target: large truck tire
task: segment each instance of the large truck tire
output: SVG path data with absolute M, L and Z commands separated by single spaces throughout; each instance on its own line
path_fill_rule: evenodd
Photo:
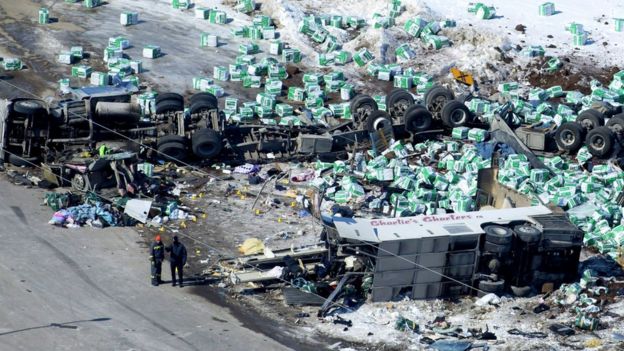
M 424 106 L 420 105 L 412 105 L 405 113 L 405 129 L 409 132 L 415 133 L 428 130 L 431 126 L 433 121 L 433 116 Z
M 415 103 L 414 98 L 410 92 L 404 89 L 396 88 L 391 91 L 386 98 L 386 106 L 388 107 L 388 111 L 394 111 L 393 119 L 397 119 L 396 123 L 400 123 L 405 115 L 407 110 Z
M 384 129 L 385 127 L 392 126 L 392 122 L 391 118 L 388 113 L 384 111 L 376 110 L 371 113 L 368 117 L 366 123 L 366 127 L 369 132 L 373 132 L 380 129 Z
M 605 116 L 597 110 L 589 109 L 582 112 L 577 116 L 576 121 L 588 131 L 589 131 L 600 126 L 604 126 L 605 122 Z
M 575 122 L 565 122 L 558 128 L 555 134 L 555 140 L 558 147 L 562 150 L 569 152 L 575 152 L 582 146 L 585 134 L 585 130 L 579 123 Z
M 176 100 L 162 100 L 156 104 L 156 114 L 163 114 L 181 111 L 185 110 L 184 109 L 184 103 Z
M 177 162 L 186 160 L 187 154 L 187 149 L 185 145 L 177 142 L 168 142 L 162 144 L 158 146 L 157 150 L 160 157 L 166 160 Z
M 159 137 L 157 142 L 157 146 L 159 146 L 166 143 L 171 143 L 171 142 L 175 143 L 179 143 L 185 146 L 187 145 L 187 140 L 184 136 L 176 135 L 166 135 L 161 137 Z
M 36 157 L 29 157 L 19 156 L 11 154 L 8 154 L 8 162 L 17 167 L 37 167 L 39 162 L 38 163 L 39 159 Z
M 586 144 L 589 152 L 594 156 L 599 157 L 603 157 L 607 156 L 612 152 L 615 142 L 615 134 L 609 128 L 605 126 L 600 126 L 588 132 L 586 139 Z
M 34 115 L 46 112 L 46 107 L 42 101 L 36 100 L 20 100 L 15 102 L 13 106 L 13 111 L 26 115 Z
M 452 128 L 460 127 L 464 126 L 472 121 L 472 114 L 470 110 L 464 104 L 460 102 L 455 100 L 451 100 L 446 103 L 442 109 L 441 116 L 442 121 L 445 126 Z
M 378 110 L 378 106 L 376 101 L 371 97 L 367 95 L 358 95 L 350 102 L 351 111 L 356 127 L 359 127 L 366 123 L 369 115 L 374 111 Z
M 158 94 L 155 99 L 155 103 L 158 104 L 162 101 L 170 100 L 180 102 L 178 103 L 184 104 L 184 100 L 183 96 L 177 93 L 174 93 L 168 92 L 166 93 Z
M 209 159 L 217 156 L 221 151 L 223 146 L 221 137 L 216 131 L 207 128 L 203 128 L 196 131 L 192 136 L 192 149 L 194 154 L 198 157 L 202 159 Z
M 428 110 L 434 114 L 441 112 L 444 105 L 449 101 L 454 100 L 454 95 L 452 91 L 442 86 L 434 86 L 425 92 L 424 99 L 425 105 Z
M 489 225 L 484 228 L 485 236 L 485 240 L 488 242 L 500 245 L 505 245 L 511 243 L 513 239 L 513 232 L 508 228 L 502 226 L 496 225 Z
M 210 93 L 206 92 L 200 92 L 191 96 L 189 100 L 191 106 L 192 105 L 198 101 L 206 101 L 211 102 L 216 108 L 218 105 L 218 100 L 216 96 Z

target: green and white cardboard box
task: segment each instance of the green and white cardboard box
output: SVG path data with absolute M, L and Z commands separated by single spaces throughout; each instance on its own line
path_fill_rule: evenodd
M 133 12 L 125 11 L 127 12 L 122 12 L 120 15 L 120 24 L 124 26 L 134 25 L 138 23 L 138 14 L 137 12 Z
M 283 47 L 283 45 L 282 41 L 278 40 L 272 40 L 270 44 L 269 51 L 270 54 L 275 55 L 281 55 Z
M 196 7 L 194 11 L 195 17 L 196 18 L 203 19 L 207 19 L 209 18 L 210 10 L 209 8 L 201 7 Z
M 63 64 L 67 64 L 69 65 L 74 63 L 74 57 L 71 52 L 67 51 L 64 51 L 59 54 L 58 55 L 58 62 Z
M 123 58 L 123 50 L 119 48 L 109 46 L 109 47 L 105 48 L 104 50 L 103 57 L 103 61 L 106 62 L 113 61 L 111 60 L 119 59 Z
M 71 72 L 73 77 L 85 78 L 89 77 L 92 71 L 92 67 L 85 65 L 80 65 L 78 66 L 73 66 L 72 68 L 72 72 Z
M 225 11 L 217 10 L 211 10 L 209 14 L 209 21 L 210 23 L 221 24 L 226 24 L 227 22 L 227 15 Z
M 143 72 L 143 70 L 142 61 L 138 60 L 131 60 L 130 62 L 130 66 L 133 74 L 139 74 Z
M 546 2 L 540 5 L 539 4 L 539 9 L 538 11 L 540 16 L 551 16 L 555 14 L 555 4 L 552 2 Z
M 239 44 L 239 53 L 247 55 L 249 55 L 257 53 L 259 49 L 258 45 L 254 43 L 247 43 L 243 44 Z
M 208 92 L 216 96 L 217 97 L 222 97 L 225 93 L 224 89 L 220 86 L 213 84 L 211 85 L 209 85 L 204 91 Z
M 249 13 L 255 10 L 256 5 L 254 1 L 255 0 L 239 0 L 237 5 L 235 7 L 236 10 L 243 13 Z
M 99 1 L 101 0 L 84 0 L 83 5 L 88 8 L 91 8 L 99 6 L 101 2 Z
M 397 59 L 398 62 L 406 62 L 416 57 L 416 54 L 412 48 L 406 42 L 398 47 L 397 48 L 395 52 Z
M 47 24 L 49 21 L 49 12 L 47 8 L 41 8 L 39 9 L 38 18 L 38 23 L 41 24 Z
M 143 48 L 142 56 L 146 58 L 154 59 L 160 56 L 161 54 L 161 49 L 159 46 L 153 45 L 148 45 Z
M 281 92 L 283 84 L 281 80 L 274 79 L 270 79 L 266 81 L 265 86 L 265 92 L 266 92 L 273 95 L 277 95 L 277 96 L 281 95 Z
M 365 66 L 368 62 L 372 61 L 374 58 L 373 54 L 366 48 L 362 48 L 356 52 L 353 56 L 353 60 L 356 64 L 357 66 L 361 67 Z
M 584 33 L 584 28 L 582 24 L 574 22 L 572 22 L 567 25 L 566 25 L 565 29 L 571 33 L 572 34 L 580 34 Z
M 108 41 L 109 45 L 107 46 L 125 50 L 123 49 L 127 49 L 130 45 L 130 41 L 127 38 L 120 36 L 116 36 L 118 37 L 110 37 Z
M 287 104 L 280 103 L 275 106 L 275 111 L 278 116 L 282 117 L 286 116 L 294 114 L 293 113 L 293 108 L 291 105 Z
M 108 73 L 95 71 L 91 73 L 90 81 L 91 85 L 100 86 L 104 86 L 109 84 L 109 77 Z
M 207 90 L 208 86 L 212 85 L 214 82 L 212 78 L 204 77 L 194 77 L 192 81 L 193 87 L 193 89 L 203 91 Z
M 82 59 L 84 54 L 82 46 L 74 46 L 70 48 L 70 52 L 75 58 L 79 60 Z
M 223 66 L 215 66 L 213 69 L 213 79 L 221 81 L 225 81 L 229 80 L 229 73 L 228 68 L 227 68 Z
M 287 62 L 297 63 L 301 62 L 302 56 L 301 57 L 301 52 L 297 49 L 290 48 L 288 49 L 283 49 L 282 52 L 282 61 Z
M 624 32 L 624 18 L 613 18 L 614 26 L 614 30 L 617 32 Z
M 295 101 L 304 101 L 306 94 L 304 89 L 299 87 L 289 87 L 287 96 L 288 100 Z
M 59 90 L 62 94 L 66 94 L 70 93 L 71 89 L 70 84 L 70 79 L 68 78 L 63 78 L 58 81 L 59 85 Z
M 200 35 L 200 46 L 203 47 L 217 47 L 218 45 L 218 36 L 204 32 L 203 31 Z

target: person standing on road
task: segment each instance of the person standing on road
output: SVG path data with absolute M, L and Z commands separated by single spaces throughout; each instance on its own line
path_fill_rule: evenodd
M 157 286 L 162 282 L 161 277 L 162 267 L 162 263 L 165 257 L 165 252 L 163 243 L 162 243 L 160 235 L 157 235 L 154 239 L 150 246 L 151 275 L 151 282 L 153 286 Z
M 174 236 L 172 245 L 166 248 L 166 252 L 170 252 L 170 264 L 172 280 L 172 286 L 176 286 L 176 270 L 178 275 L 179 281 L 179 286 L 183 288 L 183 268 L 186 263 L 187 257 L 187 251 L 185 247 L 179 240 L 177 236 Z

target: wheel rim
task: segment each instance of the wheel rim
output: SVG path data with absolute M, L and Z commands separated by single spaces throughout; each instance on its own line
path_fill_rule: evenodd
M 591 142 L 592 147 L 596 150 L 603 150 L 605 146 L 605 141 L 603 137 L 599 135 L 596 135 L 592 137 Z
M 431 111 L 438 112 L 440 112 L 441 111 L 444 105 L 447 101 L 447 98 L 444 96 L 438 96 L 432 99 L 429 110 Z
M 498 236 L 502 236 L 506 234 L 508 232 L 504 229 L 499 227 L 493 227 L 495 228 L 491 228 L 492 235 L 493 234 Z
M 574 142 L 576 138 L 573 132 L 569 130 L 564 130 L 561 134 L 561 141 L 563 145 L 567 146 L 571 146 Z
M 466 112 L 460 109 L 457 109 L 451 113 L 450 119 L 453 124 L 462 124 L 465 122 L 466 116 Z
M 354 119 L 356 123 L 360 123 L 368 118 L 368 117 L 373 110 L 373 107 L 369 105 L 364 105 L 357 109 L 355 114 L 354 115 Z
M 40 105 L 32 101 L 23 101 L 19 103 L 21 104 L 21 105 L 28 108 L 38 108 L 39 106 Z
M 408 100 L 404 99 L 398 101 L 394 104 L 393 109 L 396 115 L 396 117 L 403 117 L 406 111 L 411 105 Z
M 593 129 L 595 126 L 593 122 L 589 119 L 584 119 L 581 121 L 581 125 L 585 128 L 589 130 Z
M 622 125 L 623 124 L 617 123 L 613 124 L 611 126 L 612 131 L 616 133 L 617 134 L 622 134 L 622 132 L 624 129 Z
M 72 182 L 72 187 L 75 189 L 80 190 L 84 190 L 85 188 L 85 181 L 82 175 L 78 174 L 77 174 L 73 177 Z

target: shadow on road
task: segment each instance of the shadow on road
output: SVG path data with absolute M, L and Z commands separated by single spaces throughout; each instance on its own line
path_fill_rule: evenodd
M 20 329 L 2 333 L 0 335 L 1 336 L 12 334 L 38 329 L 48 328 L 55 327 L 65 329 L 76 329 L 79 327 L 72 324 L 75 324 L 87 322 L 99 322 L 108 321 L 112 319 L 105 317 L 103 318 L 97 318 L 89 320 L 82 320 L 60 323 L 51 323 L 47 325 L 43 325 L 39 326 Z

